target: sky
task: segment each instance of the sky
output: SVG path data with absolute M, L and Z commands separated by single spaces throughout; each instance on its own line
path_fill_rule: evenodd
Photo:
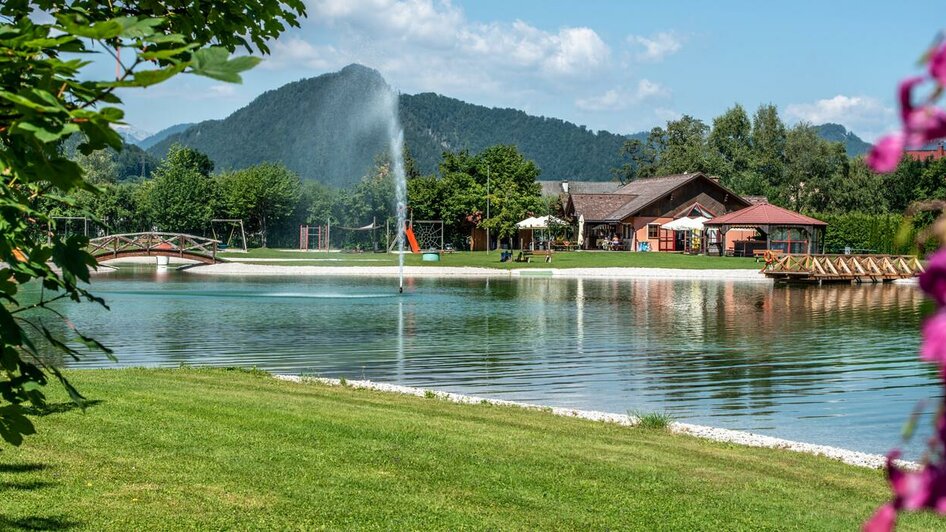
M 126 121 L 135 128 L 152 133 L 174 124 L 224 118 L 262 93 L 296 80 L 336 71 L 349 63 L 359 63 L 377 69 L 394 88 L 404 93 L 434 92 L 480 105 L 521 109 L 531 114 L 560 118 L 598 130 L 626 133 L 644 131 L 686 114 L 708 122 L 738 102 L 751 113 L 762 103 L 776 104 L 786 122 L 840 123 L 869 141 L 896 126 L 895 86 L 899 79 L 918 72 L 917 60 L 941 29 L 940 5 L 930 1 L 911 2 L 909 9 L 897 2 L 847 1 L 738 2 L 503 0 L 307 0 L 308 18 L 271 44 L 271 55 L 245 76 L 243 85 L 230 85 L 193 76 L 181 76 L 156 88 L 125 91 Z M 115 66 L 103 58 L 97 69 L 105 73 Z

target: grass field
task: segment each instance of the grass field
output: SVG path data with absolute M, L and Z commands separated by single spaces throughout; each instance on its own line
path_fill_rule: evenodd
M 881 473 L 802 454 L 713 443 L 656 429 L 632 428 L 558 417 L 539 411 L 482 405 L 458 405 L 434 398 L 409 397 L 343 387 L 282 382 L 260 373 L 235 370 L 128 370 L 71 371 L 73 382 L 97 403 L 83 412 L 76 409 L 35 418 L 39 432 L 19 448 L 3 447 L 0 453 L 0 528 L 123 530 L 158 529 L 427 529 L 854 530 L 888 494 Z M 929 515 L 907 516 L 901 530 L 933 529 L 943 524 Z
M 500 252 L 455 252 L 441 255 L 440 262 L 422 262 L 420 254 L 405 254 L 405 264 L 412 266 L 435 266 L 480 267 L 507 269 L 522 268 L 579 268 L 612 267 L 667 268 L 684 269 L 759 269 L 763 265 L 750 258 L 718 257 L 664 253 L 592 252 L 568 252 L 554 253 L 552 263 L 545 263 L 543 257 L 536 258 L 532 263 L 500 262 Z M 384 266 L 397 264 L 397 255 L 382 253 L 348 253 L 302 252 L 287 250 L 257 248 L 245 253 L 222 253 L 221 257 L 234 261 L 253 263 L 253 259 L 286 259 L 286 262 L 266 262 L 275 265 L 342 266 Z

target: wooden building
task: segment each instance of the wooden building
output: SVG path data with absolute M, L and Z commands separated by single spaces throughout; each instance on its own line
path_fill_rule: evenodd
M 687 240 L 690 236 L 689 231 L 673 231 L 662 229 L 661 225 L 682 217 L 700 217 L 715 218 L 750 206 L 750 202 L 722 185 L 717 180 L 702 173 L 684 174 L 638 179 L 607 193 L 588 194 L 570 193 L 564 213 L 574 220 L 582 219 L 583 249 L 616 249 L 608 243 L 619 242 L 617 249 L 648 251 L 681 251 L 691 248 Z M 726 236 L 731 240 L 749 237 L 755 231 L 748 231 L 746 235 L 736 231 Z M 727 242 L 726 247 L 731 248 L 733 243 Z

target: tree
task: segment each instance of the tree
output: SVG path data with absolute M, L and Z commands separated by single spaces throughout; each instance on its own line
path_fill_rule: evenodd
M 738 103 L 714 119 L 712 129 L 708 138 L 709 147 L 718 166 L 712 169 L 713 173 L 720 176 L 723 183 L 730 187 L 734 185 L 735 177 L 743 175 L 751 169 L 752 153 L 751 137 L 752 125 L 744 108 Z
M 665 148 L 661 151 L 657 171 L 658 175 L 701 172 L 709 172 L 711 167 L 710 156 L 706 142 L 709 127 L 700 120 L 685 114 L 682 118 L 667 123 Z
M 213 216 L 217 199 L 217 189 L 216 184 L 207 172 L 214 167 L 206 156 L 192 149 L 179 146 L 174 147 L 155 172 L 147 191 L 146 207 L 151 221 L 158 230 L 194 234 L 201 234 L 206 231 Z
M 540 214 L 544 207 L 540 197 L 540 187 L 537 181 L 540 171 L 534 162 L 527 159 L 512 145 L 494 145 L 473 156 L 466 152 L 455 154 L 445 154 L 441 170 L 446 184 L 444 202 L 452 207 L 445 208 L 445 214 L 451 215 L 451 222 L 471 225 L 488 229 L 501 238 L 513 236 L 517 231 L 515 224 L 530 214 Z M 487 202 L 487 186 L 489 201 L 489 216 L 485 217 Z
M 108 2 L 101 0 L 19 0 L 0 3 L 0 239 L 0 299 L 0 415 L 0 437 L 15 446 L 35 430 L 23 405 L 45 406 L 43 387 L 52 377 L 61 382 L 73 400 L 82 405 L 83 397 L 41 351 L 50 346 L 75 359 L 81 356 L 70 344 L 77 341 L 110 354 L 109 350 L 66 322 L 71 336 L 65 337 L 48 329 L 37 315 L 63 316 L 49 304 L 61 300 L 105 303 L 83 287 L 95 262 L 86 249 L 87 239 L 75 236 L 64 239 L 44 232 L 51 205 L 72 206 L 76 191 L 97 191 L 85 178 L 83 169 L 63 152 L 62 143 L 75 135 L 83 135 L 77 151 L 87 156 L 100 149 L 122 149 L 121 139 L 111 126 L 122 122 L 123 115 L 116 89 L 153 86 L 183 72 L 239 83 L 239 73 L 259 62 L 251 56 L 229 57 L 237 46 L 268 52 L 267 42 L 285 30 L 285 25 L 297 26 L 306 9 L 302 0 L 203 1 L 199 10 L 186 0 L 155 2 Z M 117 49 L 123 50 L 119 79 L 97 79 L 85 58 L 91 53 L 103 51 L 117 57 Z M 41 282 L 43 289 L 38 299 L 28 300 L 17 288 L 33 280 Z
M 785 126 L 778 114 L 777 108 L 772 104 L 760 106 L 753 118 L 753 123 L 751 136 L 752 144 L 752 163 L 755 171 L 769 187 L 777 187 L 782 180 L 782 174 L 784 169 L 785 149 L 787 138 Z
M 299 176 L 280 164 L 264 163 L 223 175 L 219 181 L 225 207 L 229 216 L 245 220 L 249 231 L 260 234 L 260 242 L 263 247 L 267 246 L 270 228 L 290 218 L 301 196 L 302 185 Z
M 649 132 L 646 142 L 636 139 L 628 139 L 621 147 L 619 154 L 625 162 L 621 167 L 612 169 L 612 174 L 622 183 L 627 183 L 635 179 L 656 176 L 659 155 L 666 145 L 666 134 L 662 128 L 656 127 Z

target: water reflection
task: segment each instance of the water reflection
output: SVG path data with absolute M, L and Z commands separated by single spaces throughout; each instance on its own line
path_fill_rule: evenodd
M 94 287 L 112 305 L 112 313 L 88 306 L 64 306 L 76 323 L 112 347 L 125 365 L 253 365 L 273 371 L 365 378 L 548 404 L 622 412 L 630 409 L 671 411 L 678 419 L 878 452 L 895 444 L 899 428 L 917 401 L 939 392 L 934 371 L 916 362 L 917 330 L 926 304 L 916 287 L 891 285 L 778 288 L 766 283 L 664 280 L 456 279 L 410 279 L 404 297 L 375 297 L 395 294 L 388 279 L 214 278 L 171 272 L 156 285 L 153 272 L 122 270 L 99 278 Z M 110 365 L 102 358 L 83 361 L 86 366 Z

